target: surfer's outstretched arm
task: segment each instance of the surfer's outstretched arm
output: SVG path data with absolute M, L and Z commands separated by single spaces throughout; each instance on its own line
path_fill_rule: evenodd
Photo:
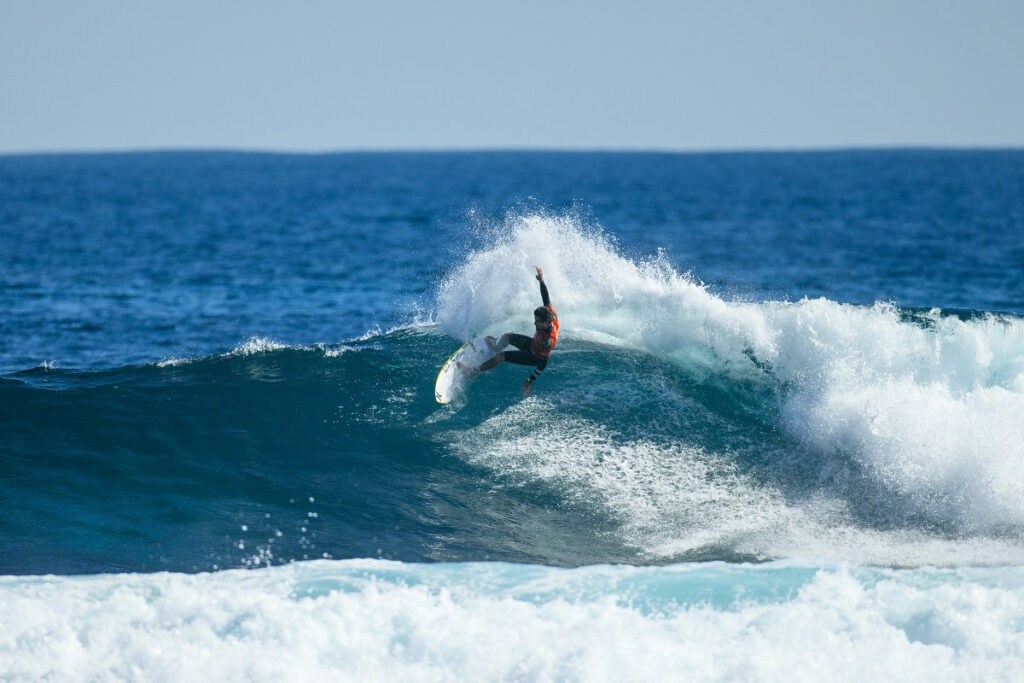
M 543 272 L 540 267 L 536 267 L 537 273 L 536 277 L 540 284 L 540 290 L 544 307 L 545 306 L 550 307 L 551 304 L 547 288 L 543 278 Z

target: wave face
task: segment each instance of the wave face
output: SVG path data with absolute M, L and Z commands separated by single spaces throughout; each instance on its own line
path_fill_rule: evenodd
M 758 561 L 801 557 L 887 566 L 1024 564 L 1024 320 L 1017 316 L 844 304 L 824 299 L 761 302 L 724 299 L 662 258 L 628 259 L 607 236 L 572 216 L 518 215 L 480 234 L 480 245 L 441 282 L 430 320 L 338 344 L 296 347 L 256 337 L 226 353 L 90 372 L 43 366 L 0 378 L 0 428 L 9 502 L 0 516 L 9 552 L 0 557 L 1 573 L 197 570 L 269 565 L 304 559 L 378 557 L 406 562 L 491 560 L 567 566 L 601 563 L 657 564 L 696 560 Z M 476 379 L 463 399 L 443 408 L 433 401 L 433 379 L 443 359 L 473 334 L 526 330 L 538 296 L 531 265 L 542 263 L 562 325 L 559 347 L 530 399 L 517 395 L 527 370 L 506 365 Z
M 190 575 L 168 573 L 82 577 L 0 577 L 0 598 L 8 608 L 0 612 L 0 664 L 9 680 L 153 678 L 171 680 L 654 680 L 684 670 L 688 680 L 962 680 L 1011 681 L 1019 677 L 1024 609 L 1024 576 L 1020 569 L 898 570 L 818 568 L 790 562 L 755 566 L 715 563 L 661 567 L 596 566 L 567 570 L 536 566 L 483 563 L 415 565 L 375 560 L 309 562 L 251 572 L 235 571 Z

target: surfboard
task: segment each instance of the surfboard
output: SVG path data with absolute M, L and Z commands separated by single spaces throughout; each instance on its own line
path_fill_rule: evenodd
M 449 403 L 462 389 L 468 378 L 458 367 L 459 363 L 471 368 L 477 368 L 496 354 L 494 350 L 484 335 L 471 340 L 458 349 L 442 366 L 435 382 L 435 398 L 438 403 L 443 404 Z

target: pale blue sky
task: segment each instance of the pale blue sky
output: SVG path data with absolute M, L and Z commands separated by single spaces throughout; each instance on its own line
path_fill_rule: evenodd
M 0 152 L 172 148 L 227 148 L 287 150 L 526 148 L 712 150 L 914 145 L 955 146 L 1024 146 L 1024 0 L 870 0 L 838 2 L 828 0 L 556 2 L 515 1 L 290 1 L 0 0 Z

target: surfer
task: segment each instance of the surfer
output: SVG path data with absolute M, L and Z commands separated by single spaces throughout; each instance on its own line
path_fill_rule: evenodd
M 503 335 L 496 341 L 492 338 L 487 337 L 498 354 L 475 369 L 459 364 L 459 368 L 470 377 L 493 368 L 505 361 L 517 364 L 534 366 L 533 372 L 523 385 L 523 396 L 529 395 L 533 383 L 543 371 L 557 342 L 559 323 L 554 309 L 551 304 L 548 291 L 543 278 L 543 270 L 536 266 L 536 278 L 539 282 L 543 305 L 535 309 L 534 314 L 535 334 L 532 338 L 525 335 L 510 332 Z M 509 345 L 516 347 L 515 351 L 503 351 Z

